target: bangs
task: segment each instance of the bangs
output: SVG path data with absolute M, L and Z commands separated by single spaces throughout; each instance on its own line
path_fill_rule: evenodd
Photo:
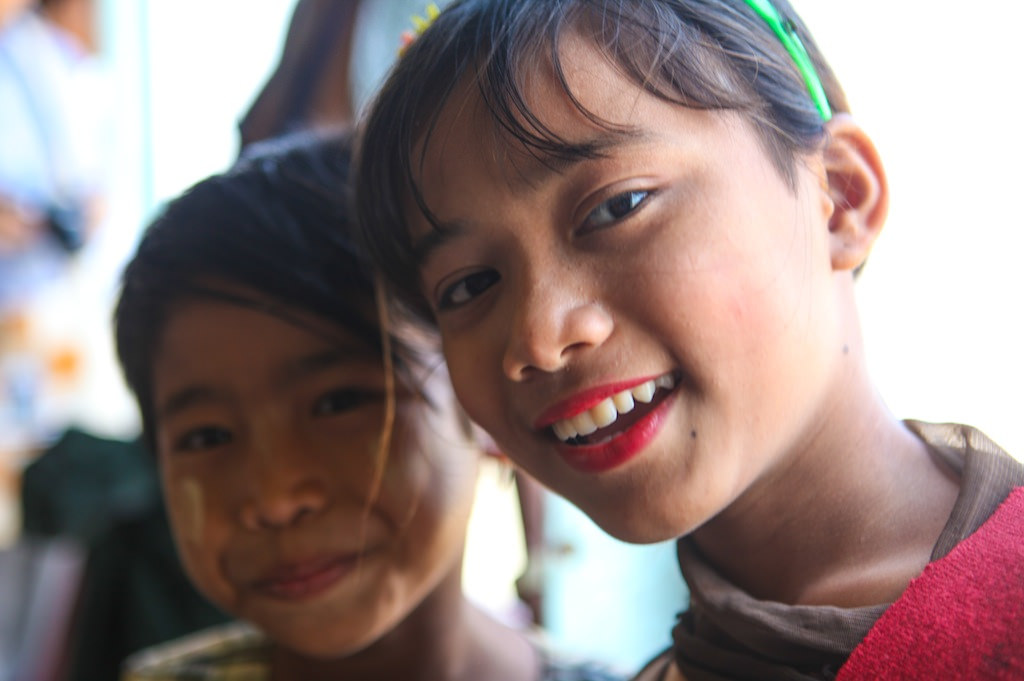
M 551 77 L 582 117 L 609 133 L 630 134 L 631 128 L 604 119 L 585 107 L 570 86 L 561 61 L 561 44 L 566 35 L 575 33 L 598 48 L 612 66 L 649 94 L 674 104 L 697 109 L 723 109 L 749 111 L 758 103 L 754 93 L 737 82 L 719 45 L 659 3 L 633 2 L 626 12 L 619 2 L 552 2 L 541 10 L 522 2 L 509 17 L 494 11 L 488 37 L 459 68 L 450 70 L 443 96 L 422 101 L 413 116 L 426 123 L 414 131 L 407 154 L 419 156 L 411 166 L 421 172 L 426 151 L 441 115 L 457 91 L 478 95 L 505 144 L 521 147 L 540 159 L 568 161 L 601 157 L 601 149 L 593 144 L 572 142 L 557 134 L 532 110 L 526 94 L 536 77 Z M 411 174 L 410 187 L 421 209 L 430 217 Z

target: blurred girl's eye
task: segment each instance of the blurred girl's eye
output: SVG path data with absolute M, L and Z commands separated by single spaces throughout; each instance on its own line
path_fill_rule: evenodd
M 488 289 L 500 280 L 500 275 L 494 270 L 487 269 L 474 272 L 460 279 L 443 290 L 437 305 L 442 310 L 455 308 L 467 303 Z
M 602 228 L 612 224 L 626 217 L 635 210 L 651 195 L 651 191 L 641 190 L 624 192 L 609 199 L 599 205 L 587 215 L 582 224 L 580 231 L 584 233 Z
M 189 430 L 175 441 L 174 452 L 195 452 L 209 450 L 232 442 L 232 434 L 224 428 L 213 426 L 204 426 Z
M 325 416 L 353 410 L 366 404 L 384 398 L 381 394 L 370 390 L 350 388 L 343 388 L 330 391 L 318 398 L 313 405 L 312 413 L 316 416 Z

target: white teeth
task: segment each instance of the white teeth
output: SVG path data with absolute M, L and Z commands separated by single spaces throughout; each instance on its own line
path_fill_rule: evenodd
M 603 400 L 592 408 L 569 419 L 562 420 L 552 424 L 552 429 L 560 441 L 569 441 L 575 437 L 588 435 L 615 422 L 620 414 L 627 414 L 635 408 L 635 400 L 646 404 L 652 401 L 657 389 L 672 390 L 675 386 L 675 380 L 671 374 L 665 374 L 653 380 L 623 391 Z
M 585 436 L 590 434 L 597 430 L 598 427 L 588 410 L 577 415 L 571 419 L 573 427 L 577 430 L 579 435 Z
M 638 401 L 645 403 L 649 403 L 653 398 L 656 388 L 655 382 L 653 381 L 648 381 L 632 389 L 632 396 Z
M 557 422 L 552 426 L 555 433 L 558 438 L 563 441 L 566 441 L 578 435 L 577 431 L 568 420 L 567 420 Z
M 591 409 L 589 412 L 594 422 L 598 428 L 604 427 L 611 424 L 617 419 L 618 413 L 612 398 L 607 398 Z
M 615 407 L 619 414 L 625 414 L 630 412 L 634 408 L 635 404 L 631 391 L 623 391 L 613 396 L 612 399 Z

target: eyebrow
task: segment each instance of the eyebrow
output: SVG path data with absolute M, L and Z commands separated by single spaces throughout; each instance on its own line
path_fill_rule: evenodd
M 578 142 L 553 145 L 551 150 L 538 149 L 528 161 L 529 168 L 515 166 L 520 179 L 514 185 L 514 191 L 524 191 L 564 174 L 584 163 L 602 158 L 611 151 L 631 143 L 649 141 L 655 136 L 651 131 L 637 128 L 607 129 L 600 134 Z M 468 224 L 461 220 L 439 221 L 429 218 L 432 229 L 421 237 L 412 239 L 411 248 L 414 263 L 417 269 L 421 268 L 440 247 L 468 231 Z
M 431 230 L 421 237 L 412 240 L 411 248 L 415 267 L 418 271 L 439 248 L 456 237 L 466 232 L 465 222 L 457 221 L 449 222 L 433 222 Z
M 346 344 L 341 346 L 299 357 L 287 363 L 271 380 L 276 387 L 286 387 L 327 369 L 345 364 L 364 364 L 370 362 L 380 363 L 379 357 L 370 349 L 357 344 Z M 194 384 L 185 387 L 175 392 L 158 408 L 157 413 L 160 418 L 166 418 L 193 407 L 227 401 L 229 397 L 223 392 L 205 384 Z
M 222 396 L 218 392 L 207 386 L 199 385 L 191 385 L 175 392 L 157 409 L 158 418 L 166 418 L 198 405 L 214 403 L 221 400 Z
M 360 344 L 347 343 L 320 352 L 316 352 L 302 356 L 293 361 L 289 362 L 274 376 L 273 383 L 279 387 L 285 387 L 317 373 L 340 365 L 349 364 L 363 365 L 371 361 L 382 364 L 376 353 Z

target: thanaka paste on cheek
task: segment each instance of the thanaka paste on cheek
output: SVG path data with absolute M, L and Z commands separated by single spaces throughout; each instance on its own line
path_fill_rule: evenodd
M 181 500 L 182 526 L 186 541 L 195 544 L 201 544 L 204 522 L 203 490 L 199 482 L 191 477 L 181 482 L 179 490 Z

